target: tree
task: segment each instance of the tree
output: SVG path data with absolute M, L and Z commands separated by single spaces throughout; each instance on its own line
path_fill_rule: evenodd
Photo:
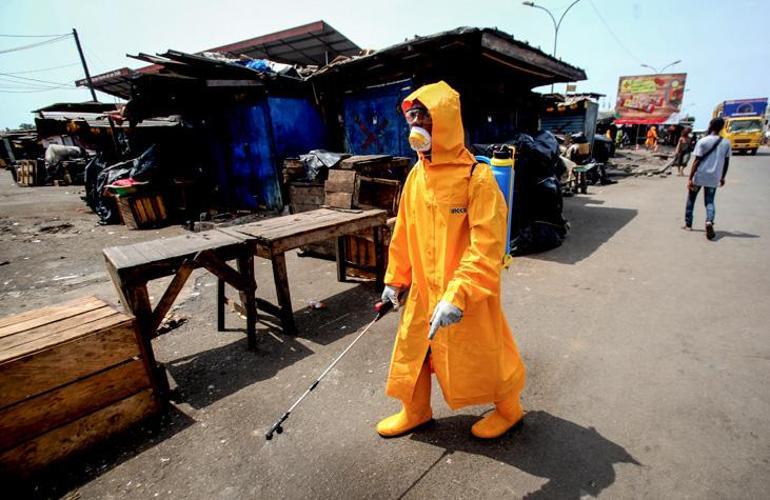
M 18 127 L 19 130 L 33 130 L 36 128 L 34 124 L 25 123 L 21 123 Z

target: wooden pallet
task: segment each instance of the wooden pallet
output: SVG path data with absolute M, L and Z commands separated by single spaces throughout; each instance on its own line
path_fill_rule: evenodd
M 145 359 L 137 339 L 134 320 L 98 298 L 85 297 L 55 306 L 29 311 L 0 319 L 0 472 L 4 475 L 26 474 L 67 456 L 126 428 L 162 408 Z

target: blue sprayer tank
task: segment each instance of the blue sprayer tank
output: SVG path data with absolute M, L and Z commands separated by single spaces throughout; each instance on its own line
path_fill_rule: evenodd
M 511 148 L 507 148 L 494 152 L 490 164 L 496 180 L 505 198 L 508 209 L 507 225 L 506 248 L 506 254 L 510 254 L 510 246 L 511 226 L 513 207 L 514 185 L 514 173 L 513 152 Z

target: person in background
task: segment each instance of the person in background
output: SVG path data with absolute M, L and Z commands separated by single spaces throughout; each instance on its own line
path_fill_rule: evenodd
M 395 341 L 386 388 L 386 394 L 401 401 L 401 411 L 378 422 L 376 430 L 383 437 L 394 437 L 408 432 L 432 420 L 431 395 L 431 373 L 435 372 L 445 400 L 451 409 L 474 405 L 494 403 L 495 409 L 472 425 L 471 433 L 478 438 L 497 438 L 524 418 L 519 396 L 525 384 L 526 372 L 501 306 L 500 279 L 506 244 L 507 205 L 489 166 L 476 160 L 465 147 L 459 94 L 443 81 L 420 87 L 403 101 L 402 109 L 410 129 L 409 142 L 420 158 L 406 179 L 389 250 L 389 259 L 382 299 L 391 301 L 398 309 L 401 295 L 409 290 Z
M 694 204 L 702 187 L 704 191 L 704 202 L 706 210 L 706 220 L 705 227 L 707 239 L 713 240 L 715 236 L 714 226 L 715 210 L 715 196 L 717 187 L 724 186 L 729 163 L 731 148 L 730 142 L 725 140 L 719 135 L 724 126 L 724 120 L 720 118 L 711 119 L 708 130 L 708 134 L 697 142 L 694 151 L 695 156 L 687 184 L 688 194 L 685 212 L 685 230 L 692 230 Z
M 620 149 L 624 144 L 625 139 L 625 135 L 624 130 L 622 124 L 617 130 L 615 138 L 615 143 L 616 149 Z
M 678 176 L 684 176 L 684 171 L 690 158 L 690 136 L 691 128 L 685 127 L 679 137 L 674 155 L 674 164 L 677 168 Z
M 658 135 L 656 126 L 652 125 L 654 126 L 649 127 L 648 131 L 647 131 L 645 144 L 646 148 L 653 151 L 657 150 Z

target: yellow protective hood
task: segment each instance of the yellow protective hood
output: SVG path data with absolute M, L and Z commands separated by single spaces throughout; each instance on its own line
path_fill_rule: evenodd
M 431 116 L 433 125 L 432 132 L 431 164 L 456 163 L 472 163 L 474 158 L 464 145 L 464 130 L 461 115 L 460 94 L 443 81 L 439 82 L 422 86 L 409 95 L 402 103 L 402 110 L 406 111 L 410 108 L 415 100 L 420 101 L 428 110 Z M 424 156 L 420 154 L 420 159 L 425 160 Z

